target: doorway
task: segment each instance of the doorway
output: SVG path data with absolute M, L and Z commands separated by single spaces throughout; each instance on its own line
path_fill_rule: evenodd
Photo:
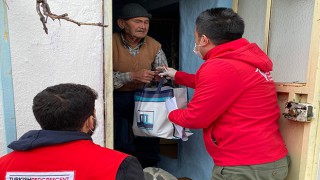
M 150 22 L 150 27 L 148 35 L 152 37 L 158 41 L 162 45 L 162 49 L 166 56 L 168 63 L 169 67 L 172 67 L 178 70 L 179 66 L 179 0 L 164 0 L 160 1 L 144 0 L 113 0 L 113 32 L 119 31 L 116 21 L 117 14 L 123 5 L 129 3 L 138 3 L 142 5 L 151 15 L 152 13 L 152 18 Z
M 161 45 L 161 47 L 165 54 L 168 62 L 168 66 L 179 70 L 179 29 L 180 21 L 179 4 L 179 0 L 164 0 L 160 1 L 144 0 L 113 0 L 112 4 L 113 4 L 112 10 L 113 16 L 113 32 L 119 32 L 120 30 L 117 24 L 117 20 L 118 14 L 123 5 L 130 3 L 137 3 L 143 6 L 152 16 L 150 22 L 150 26 L 149 30 L 148 35 L 158 41 Z M 178 146 L 178 141 L 174 141 L 162 139 L 160 141 L 160 154 L 163 155 L 168 156 L 171 158 L 177 158 Z

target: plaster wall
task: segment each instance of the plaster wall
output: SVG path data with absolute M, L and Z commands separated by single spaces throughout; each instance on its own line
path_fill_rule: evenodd
M 24 1 L 6 0 L 9 7 L 8 14 L 8 18 L 11 52 L 11 57 L 16 118 L 17 134 L 18 138 L 27 131 L 40 128 L 35 119 L 32 112 L 32 101 L 34 96 L 46 87 L 62 83 L 77 83 L 87 85 L 96 90 L 99 94 L 99 98 L 96 102 L 96 110 L 98 122 L 98 126 L 93 136 L 94 142 L 102 145 L 104 144 L 103 109 L 103 42 L 102 36 L 103 28 L 94 26 L 81 26 L 62 20 L 61 21 L 48 19 L 47 25 L 49 32 L 47 36 L 42 28 L 42 24 L 36 11 L 36 0 L 30 1 Z M 50 0 L 48 2 L 53 13 L 58 14 L 68 13 L 70 18 L 81 22 L 102 22 L 102 1 L 95 0 L 77 1 L 64 1 Z M 3 112 L 0 111 L 0 156 L 5 154 L 4 144 L 3 123 Z M 2 102 L 0 98 L 0 107 Z
M 212 159 L 208 154 L 205 148 L 202 136 L 202 130 L 197 130 L 193 129 L 194 134 L 190 136 L 188 141 L 179 143 L 178 159 L 172 159 L 165 157 L 161 157 L 160 167 L 166 170 L 171 173 L 177 177 L 188 177 L 195 180 L 211 179 L 212 173 L 213 163 Z M 180 70 L 185 71 L 189 73 L 195 73 L 200 66 L 204 61 L 199 58 L 193 53 L 193 49 L 195 41 L 194 34 L 194 29 L 195 21 L 198 15 L 203 11 L 210 8 L 219 7 L 232 7 L 232 1 L 214 0 L 210 1 L 204 0 L 179 0 L 180 12 L 180 48 L 179 56 L 180 66 Z M 188 88 L 189 99 L 193 97 L 193 90 Z
M 309 1 L 273 0 L 271 4 L 271 8 L 270 27 L 268 36 L 269 40 L 268 47 L 264 47 L 265 39 L 265 31 L 266 7 L 267 1 L 261 0 L 254 1 L 244 0 L 239 0 L 238 12 L 245 21 L 246 26 L 244 36 L 246 38 L 251 42 L 255 42 L 264 50 L 268 49 L 268 55 L 272 60 L 274 64 L 273 79 L 277 82 L 292 82 L 305 83 L 306 81 L 310 42 L 314 1 Z
M 268 56 L 272 59 L 274 64 L 273 79 L 277 82 L 290 82 L 305 83 L 307 79 L 307 75 L 309 52 L 311 39 L 312 17 L 313 17 L 314 1 L 286 0 L 273 0 L 272 3 L 270 23 L 270 28 L 268 48 Z
M 264 37 L 265 24 L 266 8 L 266 0 L 254 0 L 256 1 L 248 0 L 240 0 L 238 4 L 238 13 L 243 19 L 245 23 L 245 30 L 243 36 L 245 38 L 250 42 L 255 43 L 262 49 L 264 49 L 265 38 Z

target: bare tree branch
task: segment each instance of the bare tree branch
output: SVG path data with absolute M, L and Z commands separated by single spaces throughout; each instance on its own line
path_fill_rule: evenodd
M 60 22 L 61 19 L 77 24 L 79 26 L 84 25 L 88 25 L 104 27 L 108 27 L 108 25 L 105 25 L 101 23 L 89 23 L 79 22 L 69 18 L 67 13 L 60 15 L 53 14 L 50 10 L 50 8 L 47 2 L 47 0 L 37 0 L 36 8 L 37 12 L 40 17 L 40 21 L 42 22 L 45 33 L 48 34 L 48 28 L 46 27 L 47 19 L 49 16 L 53 21 L 57 18 Z M 42 11 L 41 12 L 40 6 L 42 7 Z M 45 17 L 46 15 L 46 19 Z
M 9 11 L 9 7 L 6 1 L 7 0 L 3 0 L 5 5 L 6 5 L 6 6 Z

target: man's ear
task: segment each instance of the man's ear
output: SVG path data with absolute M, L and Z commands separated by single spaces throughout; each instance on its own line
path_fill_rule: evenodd
M 117 23 L 120 29 L 124 29 L 124 23 L 125 23 L 124 19 L 119 19 L 118 18 Z
M 211 49 L 211 48 L 216 47 L 216 46 L 213 41 L 210 40 L 207 36 L 203 35 L 202 42 L 203 40 L 202 45 L 205 47 L 207 47 Z
M 95 119 L 93 115 L 92 115 L 88 117 L 87 122 L 88 128 L 92 129 L 96 128 L 94 126 L 94 123 Z
M 204 46 L 209 44 L 210 42 L 209 38 L 207 36 L 203 35 L 201 39 L 202 43 L 200 44 L 204 45 Z

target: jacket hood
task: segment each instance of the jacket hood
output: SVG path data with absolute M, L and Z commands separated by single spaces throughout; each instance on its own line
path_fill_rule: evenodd
M 249 43 L 245 38 L 241 38 L 236 40 L 216 46 L 206 53 L 203 59 L 206 60 L 214 58 L 220 58 L 230 60 L 236 60 L 245 62 L 253 66 L 258 68 L 264 72 L 267 72 L 272 71 L 273 67 L 273 63 L 272 62 L 264 52 L 254 43 Z
M 61 131 L 41 130 L 32 130 L 22 135 L 18 140 L 11 143 L 7 146 L 11 149 L 19 151 L 25 151 L 40 147 L 58 144 L 60 144 L 77 140 L 92 140 L 91 136 L 87 134 L 82 132 L 72 131 Z

